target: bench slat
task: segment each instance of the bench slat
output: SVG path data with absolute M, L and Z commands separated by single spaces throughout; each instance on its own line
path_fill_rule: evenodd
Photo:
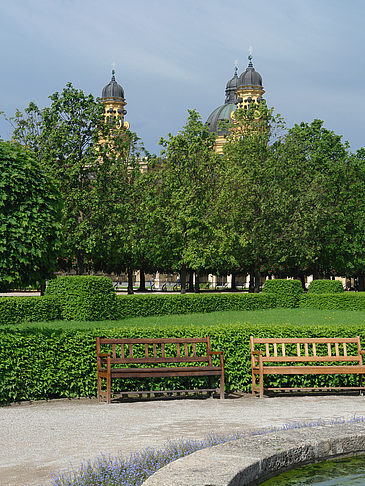
M 306 374 L 338 374 L 336 373 L 345 374 L 354 374 L 365 373 L 365 366 L 334 366 L 289 366 L 291 367 L 283 366 L 269 366 L 263 367 L 263 374 L 283 374 L 287 375 Z
M 283 356 L 275 357 L 262 357 L 262 362 L 281 362 L 285 363 L 296 362 L 345 362 L 360 362 L 359 356 L 321 356 L 315 355 L 317 356 L 305 356 L 307 357 L 299 356 L 289 356 L 281 357 Z
M 270 343 L 268 344 L 279 343 L 283 343 L 287 344 L 292 343 L 329 343 L 327 342 L 334 343 L 358 343 L 358 338 L 253 338 L 253 343 L 263 344 Z
M 143 358 L 114 358 L 116 359 L 111 358 L 111 364 L 129 364 L 133 363 L 137 364 L 138 363 L 142 364 L 157 363 L 183 363 L 203 362 L 201 363 L 209 362 L 209 357 L 188 357 L 184 356 L 176 357 L 160 357 L 155 357 Z

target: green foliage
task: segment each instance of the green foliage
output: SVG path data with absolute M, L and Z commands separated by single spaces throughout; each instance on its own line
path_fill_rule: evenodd
M 203 313 L 232 310 L 255 310 L 268 308 L 272 308 L 276 306 L 276 297 L 272 295 L 254 294 L 228 294 L 220 295 L 184 294 L 186 295 L 165 296 L 161 295 L 153 296 L 117 296 L 117 307 L 116 318 L 156 316 L 175 314 Z
M 190 337 L 211 336 L 212 350 L 220 350 L 224 351 L 226 392 L 242 390 L 247 392 L 251 390 L 250 334 L 259 337 L 353 337 L 359 334 L 364 347 L 365 339 L 365 330 L 363 326 L 334 327 L 330 326 L 257 325 L 233 324 L 195 328 L 191 326 L 181 326 L 177 327 L 172 324 L 170 328 L 162 327 L 142 328 L 130 327 L 106 330 L 55 330 L 30 328 L 22 330 L 7 328 L 0 329 L 0 337 L 2 358 L 0 364 L 0 402 L 4 403 L 20 400 L 30 400 L 69 397 L 96 396 L 96 361 L 95 340 L 96 336 L 115 338 Z M 114 380 L 112 386 L 114 391 L 165 389 L 179 389 L 180 387 L 201 386 L 206 383 L 205 378 L 197 379 L 177 379 L 172 377 L 167 379 L 135 380 Z M 298 376 L 280 376 L 281 386 L 324 386 L 329 383 L 338 386 L 346 386 L 357 383 L 358 378 L 349 376 Z M 276 384 L 276 376 L 269 376 L 264 378 L 267 386 Z
M 59 277 L 49 282 L 45 294 L 47 296 L 54 296 L 59 300 L 61 308 L 61 317 L 66 320 L 81 320 L 79 321 L 110 319 L 115 316 L 116 308 L 116 292 L 110 279 L 106 277 L 96 276 L 68 276 L 66 277 Z
M 40 285 L 50 276 L 55 268 L 56 258 L 60 245 L 60 228 L 59 221 L 60 217 L 61 201 L 59 193 L 49 177 L 41 168 L 33 153 L 20 145 L 12 142 L 4 142 L 0 140 L 0 290 L 6 290 L 17 286 L 22 287 L 29 284 Z
M 324 294 L 344 292 L 344 290 L 343 286 L 341 282 L 337 280 L 319 279 L 317 280 L 313 280 L 309 285 L 308 289 L 308 293 L 317 293 Z
M 309 293 L 301 296 L 299 306 L 301 307 L 319 309 L 326 309 L 333 310 L 331 309 L 352 310 L 365 310 L 365 292 L 358 293 L 352 292 L 348 292 L 340 293 L 336 292 L 336 293 L 319 294 L 319 293 Z
M 303 291 L 303 289 L 300 280 L 276 279 L 270 280 L 265 281 L 262 292 L 265 294 L 270 293 L 275 294 L 277 301 L 277 307 L 298 307 L 299 303 L 299 299 Z
M 61 311 L 58 298 L 50 296 L 48 297 L 43 297 L 35 296 L 33 297 L 0 297 L 0 325 L 4 325 L 17 324 L 23 322 L 30 322 L 34 321 L 39 322 L 44 322 L 56 320 L 61 318 Z

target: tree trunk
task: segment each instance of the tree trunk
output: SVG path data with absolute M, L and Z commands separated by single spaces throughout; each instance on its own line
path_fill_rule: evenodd
M 235 272 L 232 272 L 231 286 L 231 290 L 235 291 L 237 290 L 236 285 L 236 276 Z
M 189 292 L 194 292 L 194 272 L 195 271 L 191 270 L 189 272 Z
M 133 271 L 129 266 L 127 271 L 128 273 L 128 283 L 127 292 L 128 294 L 132 294 L 134 293 L 133 286 Z
M 40 295 L 43 296 L 44 296 L 45 291 L 46 287 L 46 283 L 44 280 L 40 282 Z
M 181 266 L 180 276 L 181 290 L 181 294 L 185 294 L 186 292 L 186 266 L 184 265 Z
M 77 251 L 77 273 L 78 275 L 82 275 L 85 273 L 84 260 L 84 253 L 83 251 L 79 251 L 78 253 Z
M 145 279 L 145 275 L 143 270 L 141 267 L 140 272 L 140 285 L 138 290 L 144 292 L 146 292 Z
M 200 277 L 198 272 L 195 272 L 195 293 L 199 293 L 200 291 Z
M 254 290 L 255 293 L 259 293 L 260 291 L 261 278 L 261 274 L 260 272 L 256 270 L 254 276 L 255 279 Z
M 306 289 L 305 283 L 305 279 L 304 275 L 301 275 L 300 278 L 303 290 L 304 292 Z

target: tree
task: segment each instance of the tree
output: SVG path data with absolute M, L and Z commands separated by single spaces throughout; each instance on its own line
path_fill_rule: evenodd
M 364 208 L 361 201 L 365 198 L 363 175 L 361 175 L 359 160 L 350 156 L 347 143 L 343 144 L 340 136 L 325 128 L 321 120 L 314 120 L 311 124 L 302 123 L 290 129 L 282 145 L 278 147 L 276 162 L 284 197 L 287 204 L 285 231 L 281 239 L 281 247 L 287 250 L 287 255 L 279 251 L 278 258 L 290 274 L 295 275 L 313 274 L 315 278 L 327 276 L 352 274 L 355 268 L 355 252 L 363 254 L 356 242 L 359 222 L 364 220 Z
M 211 268 L 214 263 L 214 259 L 216 230 L 213 226 L 212 214 L 213 214 L 217 188 L 217 179 L 216 174 L 220 158 L 214 151 L 215 135 L 211 133 L 206 125 L 202 123 L 200 116 L 195 110 L 189 110 L 187 123 L 177 135 L 169 134 L 167 140 L 161 139 L 160 143 L 164 148 L 157 175 L 158 203 L 155 214 L 157 220 L 163 229 L 160 233 L 163 237 L 162 245 L 169 250 L 171 266 L 180 273 L 182 292 L 185 292 L 186 274 L 188 269 L 195 271 L 198 276 L 201 271 Z
M 16 143 L 0 141 L 0 286 L 1 290 L 17 287 L 23 287 L 31 284 L 43 287 L 45 280 L 51 276 L 56 266 L 56 259 L 60 246 L 60 225 L 61 197 L 55 185 L 41 168 L 32 152 Z
M 87 270 L 100 269 L 119 272 L 126 267 L 131 268 L 130 227 L 135 210 L 133 182 L 138 173 L 136 161 L 140 154 L 137 136 L 128 130 L 118 128 L 120 123 L 105 123 L 105 107 L 99 100 L 76 89 L 69 82 L 61 93 L 56 92 L 50 96 L 51 106 L 40 110 L 34 103 L 30 103 L 24 114 L 18 111 L 12 121 L 15 127 L 13 136 L 17 140 L 33 149 L 44 167 L 52 176 L 58 186 L 63 198 L 62 223 L 63 243 L 60 257 L 65 269 L 70 267 L 75 261 L 77 273 L 83 273 Z
M 265 103 L 261 101 L 260 105 L 252 102 L 248 109 L 238 109 L 235 113 L 235 123 L 231 126 L 224 149 L 222 171 L 219 178 L 220 182 L 220 193 L 217 210 L 221 218 L 221 226 L 224 232 L 222 243 L 226 250 L 227 255 L 226 260 L 231 257 L 231 269 L 250 274 L 250 291 L 258 291 L 261 275 L 265 273 L 269 261 L 272 254 L 276 236 L 280 230 L 276 214 L 278 210 L 277 202 L 279 198 L 280 190 L 273 177 L 274 164 L 273 149 L 270 142 L 282 127 L 282 119 L 278 116 L 274 117 L 272 109 L 268 109 Z

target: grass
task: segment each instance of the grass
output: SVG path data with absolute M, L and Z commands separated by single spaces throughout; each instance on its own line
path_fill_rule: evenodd
M 365 311 L 327 310 L 297 308 L 291 309 L 275 308 L 256 311 L 231 311 L 208 313 L 201 313 L 182 315 L 175 315 L 131 318 L 117 321 L 96 321 L 92 322 L 64 321 L 60 321 L 25 323 L 10 327 L 19 329 L 33 327 L 55 329 L 80 329 L 138 327 L 167 327 L 171 325 L 202 327 L 214 326 L 224 324 L 236 324 L 243 323 L 259 325 L 268 325 L 272 324 L 279 325 L 309 325 L 307 324 L 342 326 L 361 325 L 365 325 Z

